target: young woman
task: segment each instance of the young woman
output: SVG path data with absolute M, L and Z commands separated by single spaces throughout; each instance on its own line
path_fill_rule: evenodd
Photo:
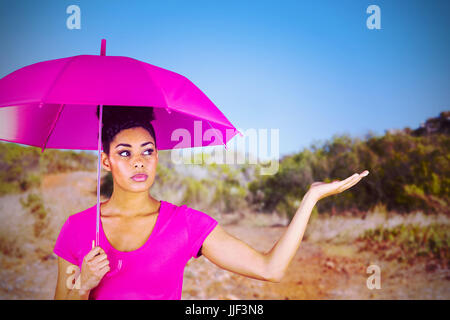
M 54 299 L 181 299 L 184 268 L 189 259 L 203 255 L 218 267 L 248 277 L 265 281 L 280 282 L 300 244 L 313 207 L 322 198 L 342 192 L 359 182 L 368 172 L 356 173 L 344 180 L 330 183 L 316 182 L 310 186 L 289 226 L 282 236 L 269 252 L 260 252 L 229 234 L 210 216 L 185 205 L 179 206 L 152 197 L 149 192 L 154 181 L 158 162 L 158 155 L 156 135 L 150 122 L 153 118 L 153 108 L 105 106 L 103 112 L 102 145 L 101 163 L 104 169 L 112 173 L 114 190 L 110 199 L 100 204 L 101 217 L 100 228 L 100 247 L 92 247 L 95 236 L 96 205 L 69 217 L 62 228 L 53 250 L 58 257 L 58 278 Z

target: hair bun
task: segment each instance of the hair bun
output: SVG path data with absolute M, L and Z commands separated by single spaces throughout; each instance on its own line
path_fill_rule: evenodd
M 102 120 L 103 124 L 118 122 L 116 121 L 126 122 L 130 120 L 135 121 L 150 122 L 155 120 L 154 110 L 153 107 L 133 106 L 120 106 L 104 105 L 103 107 Z M 97 108 L 97 118 L 99 118 L 99 105 Z
M 156 148 L 156 138 L 155 131 L 151 122 L 151 121 L 155 120 L 154 109 L 153 107 L 134 106 L 121 106 L 103 105 L 102 124 L 102 138 L 103 150 L 109 155 L 109 146 L 116 134 L 125 129 L 137 127 L 142 127 L 148 131 L 150 135 L 154 138 Z M 99 118 L 100 105 L 97 108 L 97 118 Z

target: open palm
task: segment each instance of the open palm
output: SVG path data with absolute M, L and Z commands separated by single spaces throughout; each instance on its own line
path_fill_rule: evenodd
M 322 182 L 315 182 L 311 184 L 309 191 L 310 193 L 315 195 L 318 200 L 322 199 L 326 197 L 340 193 L 350 188 L 359 182 L 361 179 L 369 174 L 369 170 L 365 170 L 360 174 L 356 173 L 349 177 L 344 180 L 336 180 L 332 182 L 328 183 Z

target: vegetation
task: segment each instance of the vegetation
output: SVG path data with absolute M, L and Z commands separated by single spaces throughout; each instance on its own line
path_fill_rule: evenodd
M 34 227 L 34 233 L 35 237 L 39 237 L 41 235 L 48 224 L 48 219 L 47 212 L 45 209 L 42 199 L 40 195 L 34 193 L 30 193 L 26 199 L 20 199 L 22 206 L 30 212 L 33 216 L 35 220 Z
M 224 213 L 233 212 L 243 208 L 247 205 L 247 187 L 240 177 L 243 171 L 227 165 L 223 165 L 211 164 L 208 169 L 212 178 L 206 185 L 213 186 L 215 191 L 212 200 L 211 205 L 217 207 L 219 211 Z
M 42 174 L 72 171 L 79 170 L 96 170 L 96 156 L 86 152 L 66 151 L 47 149 L 42 153 L 39 148 L 26 146 L 10 143 L 0 142 L 0 196 L 6 194 L 23 192 L 40 185 L 40 178 Z
M 388 211 L 403 213 L 420 210 L 429 213 L 443 212 L 450 215 L 450 137 L 448 133 L 437 132 L 433 134 L 413 135 L 411 129 L 407 128 L 401 131 L 393 132 L 388 131 L 385 135 L 380 137 L 369 134 L 366 139 L 352 138 L 347 135 L 335 136 L 321 145 L 317 143 L 299 153 L 287 156 L 281 159 L 278 173 L 271 176 L 261 176 L 250 184 L 251 202 L 263 210 L 271 211 L 276 210 L 291 217 L 295 212 L 300 200 L 314 181 L 330 182 L 337 179 L 342 180 L 356 172 L 368 169 L 371 173 L 363 182 L 340 194 L 321 200 L 317 205 L 319 213 L 326 212 L 336 213 L 343 212 L 351 212 L 356 213 L 365 212 L 380 204 L 385 205 Z
M 23 249 L 19 246 L 17 244 L 15 240 L 16 239 L 11 239 L 8 237 L 2 234 L 0 234 L 0 252 L 2 255 L 11 257 L 22 258 L 24 255 Z
M 378 252 L 380 256 L 388 260 L 396 260 L 400 262 L 407 262 L 411 264 L 418 258 L 429 258 L 438 260 L 450 266 L 450 226 L 435 223 L 425 227 L 417 225 L 407 225 L 401 224 L 392 228 L 386 228 L 382 226 L 373 229 L 367 230 L 357 239 L 361 246 L 361 250 L 370 250 Z

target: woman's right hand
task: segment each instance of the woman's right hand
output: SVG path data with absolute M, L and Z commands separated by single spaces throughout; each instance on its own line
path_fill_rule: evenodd
M 340 193 L 350 188 L 359 182 L 361 179 L 369 174 L 369 170 L 365 170 L 360 174 L 356 173 L 342 181 L 338 180 L 333 180 L 335 181 L 329 183 L 321 182 L 316 182 L 312 183 L 308 192 L 313 195 L 316 200 L 318 201 L 326 197 Z
M 81 270 L 81 278 L 80 295 L 88 294 L 92 289 L 96 287 L 107 272 L 110 271 L 109 261 L 105 252 L 101 247 L 95 247 L 84 257 Z

